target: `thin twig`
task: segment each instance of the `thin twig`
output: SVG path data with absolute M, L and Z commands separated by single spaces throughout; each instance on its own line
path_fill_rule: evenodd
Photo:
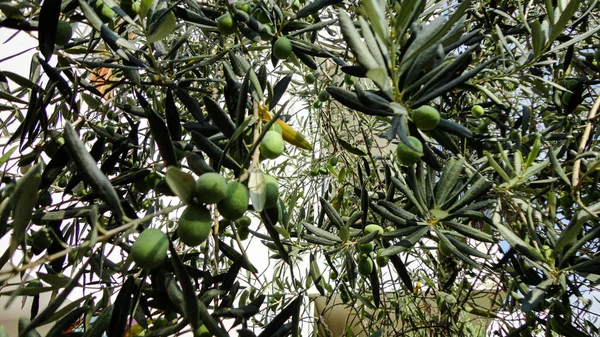
M 77 251 L 91 246 L 91 240 L 87 240 L 78 246 L 74 247 L 70 247 L 51 255 L 47 255 L 40 259 L 19 267 L 14 267 L 8 271 L 0 272 L 0 276 L 8 274 L 12 276 L 38 266 L 55 260 L 68 254 L 73 251 Z M 183 206 L 181 203 L 180 205 L 167 207 L 159 211 L 131 221 L 114 229 L 107 231 L 104 235 L 100 236 L 96 239 L 95 243 L 107 241 L 107 240 L 120 233 L 134 228 L 138 225 L 150 220 L 155 216 L 167 214 Z
M 585 211 L 595 218 L 598 218 L 598 215 L 593 212 L 586 207 L 581 200 L 580 195 L 580 188 L 579 183 L 581 182 L 580 178 L 579 180 L 581 168 L 581 159 L 577 159 L 574 163 L 573 168 L 572 181 L 573 193 L 574 199 L 577 203 Z M 600 95 L 597 95 L 596 101 L 591 109 L 588 113 L 586 126 L 579 145 L 578 148 L 577 153 L 580 154 L 584 151 L 590 136 L 592 129 L 593 120 L 596 116 L 597 112 L 600 107 Z

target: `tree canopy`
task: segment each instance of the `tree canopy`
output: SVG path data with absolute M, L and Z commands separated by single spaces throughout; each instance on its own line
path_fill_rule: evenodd
M 0 249 L 0 296 L 19 296 L 33 302 L 31 313 L 19 321 L 20 336 L 35 336 L 39 326 L 52 323 L 48 336 L 172 336 L 192 331 L 194 336 L 300 336 L 321 319 L 310 315 L 314 294 L 337 297 L 361 318 L 360 329 L 370 336 L 484 336 L 486 331 L 504 336 L 598 336 L 599 229 L 599 154 L 596 128 L 600 63 L 600 3 L 593 1 L 296 0 L 292 1 L 97 0 L 0 1 L 0 29 L 36 38 L 39 43 L 33 59 L 16 50 L 0 61 L 0 99 L 2 140 L 0 200 L 0 236 L 10 243 Z M 272 273 L 264 274 L 251 250 L 266 246 Z M 3 61 L 16 58 L 30 64 L 27 75 L 3 67 Z M 39 295 L 51 291 L 52 300 L 39 308 Z M 84 294 L 79 300 L 65 300 L 74 289 Z M 355 335 L 350 325 L 344 335 Z

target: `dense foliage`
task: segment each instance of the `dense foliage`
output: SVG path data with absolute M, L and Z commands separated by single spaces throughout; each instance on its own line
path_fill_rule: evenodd
M 38 304 L 20 322 L 21 336 L 29 336 L 43 324 L 54 324 L 48 335 L 168 336 L 193 331 L 195 336 L 298 336 L 312 330 L 311 293 L 338 297 L 363 319 L 359 329 L 375 336 L 483 336 L 491 320 L 490 332 L 513 336 L 598 336 L 598 314 L 592 307 L 600 282 L 598 175 L 599 155 L 595 123 L 600 100 L 597 93 L 600 67 L 600 5 L 595 1 L 505 1 L 371 0 L 344 2 L 336 0 L 252 1 L 83 0 L 45 1 L 0 1 L 0 28 L 39 39 L 38 53 L 30 61 L 29 74 L 18 74 L 0 64 L 0 103 L 3 138 L 0 216 L 0 237 L 11 237 L 0 253 L 0 296 L 23 296 L 36 303 L 43 292 L 54 292 L 52 301 L 40 309 Z M 251 250 L 268 246 L 271 273 L 256 269 Z M 76 289 L 85 295 L 59 310 L 69 293 Z M 16 52 L 6 59 L 24 57 Z

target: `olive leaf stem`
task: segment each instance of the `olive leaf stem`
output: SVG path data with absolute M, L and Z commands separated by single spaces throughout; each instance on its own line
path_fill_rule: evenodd
M 11 277 L 27 270 L 55 260 L 61 257 L 65 256 L 74 251 L 80 251 L 92 246 L 91 240 L 86 240 L 76 247 L 68 247 L 63 250 L 30 263 L 24 265 L 20 267 L 14 267 L 10 270 L 0 272 L 0 276 L 4 275 L 8 275 Z M 180 204 L 175 206 L 166 207 L 161 210 L 138 219 L 135 219 L 125 224 L 105 232 L 105 233 L 95 239 L 95 243 L 104 242 L 122 232 L 132 229 L 141 224 L 150 220 L 156 216 L 169 214 L 169 213 L 186 205 Z
M 234 232 L 236 242 L 238 246 L 241 251 L 242 256 L 248 261 L 250 261 L 250 260 L 246 252 L 246 249 L 244 248 L 240 238 L 238 234 L 237 229 L 235 225 L 231 226 L 231 227 L 233 234 Z M 261 281 L 258 274 L 256 272 L 252 271 L 251 272 L 256 279 L 256 281 L 262 286 L 260 287 L 265 287 L 265 286 Z

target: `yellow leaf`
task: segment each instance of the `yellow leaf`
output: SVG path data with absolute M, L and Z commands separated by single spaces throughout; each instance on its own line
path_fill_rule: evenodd
M 282 128 L 282 136 L 284 140 L 288 143 L 299 148 L 309 150 L 313 149 L 312 145 L 304 138 L 304 136 L 282 120 L 279 119 L 275 122 Z M 262 120 L 266 123 L 272 119 L 272 117 L 268 111 L 261 109 L 261 116 Z

